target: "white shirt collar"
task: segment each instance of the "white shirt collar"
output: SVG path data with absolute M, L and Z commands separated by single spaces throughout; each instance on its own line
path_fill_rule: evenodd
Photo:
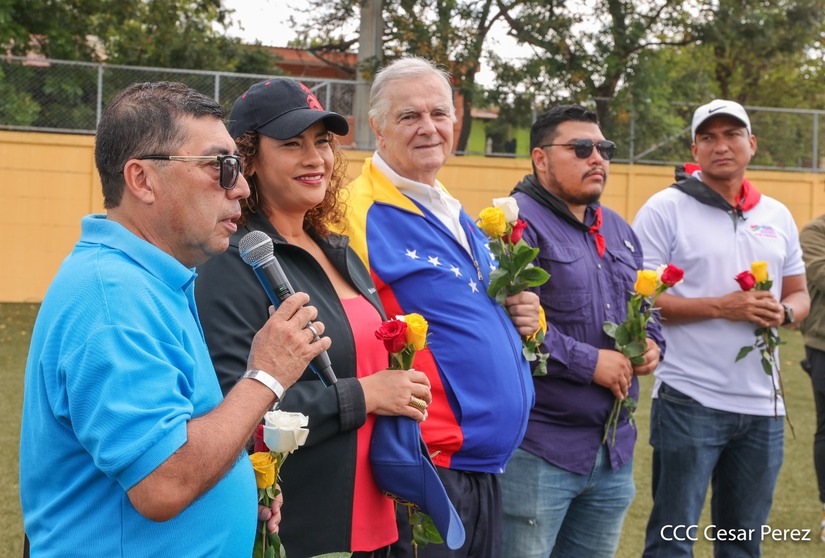
M 454 236 L 465 248 L 469 253 L 470 247 L 466 235 L 463 229 L 459 218 L 462 208 L 460 202 L 449 194 L 437 180 L 434 186 L 403 177 L 393 170 L 381 157 L 377 151 L 372 156 L 372 164 L 396 186 L 401 193 L 424 206 L 430 211 L 452 232 Z

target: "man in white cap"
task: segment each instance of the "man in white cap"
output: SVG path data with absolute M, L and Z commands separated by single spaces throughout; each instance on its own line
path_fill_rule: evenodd
M 646 269 L 671 262 L 685 270 L 684 281 L 658 298 L 668 355 L 655 372 L 649 441 L 653 447 L 652 491 L 654 502 L 647 530 L 644 557 L 693 556 L 692 544 L 700 537 L 714 537 L 715 557 L 760 556 L 761 528 L 767 523 L 777 477 L 782 463 L 785 407 L 778 381 L 778 371 L 763 362 L 761 351 L 754 350 L 738 361 L 740 348 L 755 345 L 755 329 L 794 325 L 808 314 L 810 303 L 796 224 L 789 210 L 777 200 L 761 194 L 743 175 L 758 145 L 745 109 L 736 102 L 718 99 L 698 108 L 693 115 L 691 152 L 696 163 L 677 169 L 677 183 L 652 196 L 637 214 L 633 227 L 643 246 Z M 772 285 L 768 290 L 744 290 L 735 279 L 755 261 L 765 262 Z M 713 489 L 711 511 L 715 533 L 697 527 L 710 481 Z

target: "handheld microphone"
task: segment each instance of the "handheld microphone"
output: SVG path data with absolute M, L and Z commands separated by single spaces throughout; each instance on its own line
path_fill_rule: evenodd
M 282 268 L 274 254 L 273 242 L 265 232 L 254 230 L 242 237 L 239 243 L 240 255 L 244 262 L 251 266 L 273 305 L 277 309 L 283 301 L 295 292 L 292 288 Z M 328 387 L 338 381 L 332 367 L 327 351 L 323 351 L 311 361 L 309 366 L 320 379 L 324 386 Z M 305 326 L 315 333 L 315 340 L 320 339 L 310 323 Z

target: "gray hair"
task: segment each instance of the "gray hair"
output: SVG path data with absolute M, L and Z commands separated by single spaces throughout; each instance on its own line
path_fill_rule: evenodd
M 398 59 L 383 68 L 376 74 L 370 91 L 369 106 L 369 116 L 375 123 L 378 128 L 382 128 L 388 116 L 390 102 L 386 93 L 387 89 L 391 84 L 402 81 L 420 78 L 427 76 L 434 76 L 441 80 L 450 100 L 450 110 L 452 121 L 457 121 L 453 99 L 451 82 L 449 73 L 438 67 L 435 63 L 420 57 L 410 56 Z

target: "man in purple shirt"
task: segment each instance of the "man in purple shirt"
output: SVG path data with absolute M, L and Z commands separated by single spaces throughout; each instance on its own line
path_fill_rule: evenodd
M 538 117 L 531 130 L 531 153 L 534 173 L 525 177 L 514 189 L 513 197 L 519 202 L 520 218 L 529 223 L 523 237 L 527 243 L 540 249 L 538 263 L 552 275 L 548 282 L 536 290 L 547 315 L 548 329 L 542 351 L 549 353 L 547 376 L 535 378 L 536 399 L 525 437 L 502 478 L 503 510 L 503 556 L 517 558 L 560 556 L 612 557 L 616 550 L 624 517 L 635 493 L 632 468 L 636 431 L 624 409 L 615 430 L 604 443 L 605 426 L 615 400 L 630 397 L 638 401 L 638 376 L 652 373 L 664 350 L 658 321 L 650 323 L 644 362 L 634 367 L 603 331 L 604 321 L 620 323 L 626 318 L 627 302 L 643 263 L 640 243 L 628 224 L 615 212 L 599 205 L 616 145 L 604 139 L 596 114 L 580 106 L 559 106 Z

